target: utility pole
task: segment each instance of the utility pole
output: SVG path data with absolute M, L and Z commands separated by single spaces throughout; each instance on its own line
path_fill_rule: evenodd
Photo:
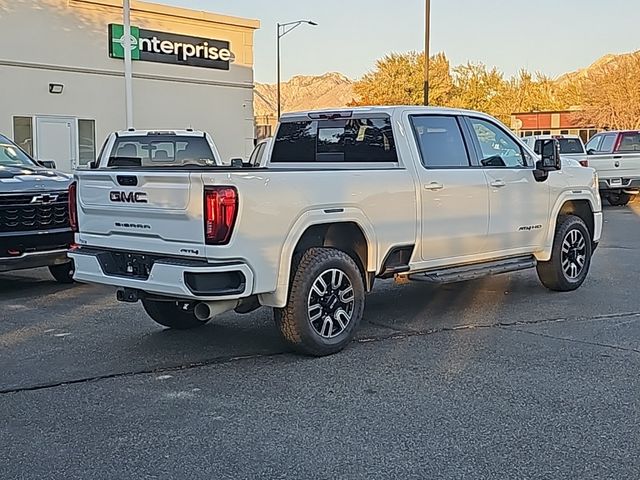
M 123 0 L 123 19 L 124 31 L 123 35 L 124 61 L 125 89 L 126 115 L 126 129 L 133 129 L 133 103 L 132 80 L 132 56 L 133 40 L 131 35 L 130 14 L 130 0 Z
M 426 12 L 425 19 L 425 45 L 424 80 L 424 106 L 429 105 L 429 74 L 430 52 L 430 0 L 426 0 L 425 8 Z

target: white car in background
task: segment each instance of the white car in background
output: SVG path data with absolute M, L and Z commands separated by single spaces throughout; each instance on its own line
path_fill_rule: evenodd
M 537 154 L 540 155 L 541 147 L 543 140 L 555 139 L 558 141 L 560 148 L 560 155 L 562 160 L 572 160 L 577 162 L 584 166 L 588 166 L 587 161 L 587 155 L 583 141 L 578 135 L 533 135 L 535 136 L 522 137 L 521 140 Z

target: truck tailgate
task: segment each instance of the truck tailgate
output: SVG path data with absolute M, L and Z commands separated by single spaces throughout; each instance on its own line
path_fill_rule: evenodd
M 197 172 L 163 171 L 120 171 L 78 171 L 78 220 L 80 227 L 79 243 L 99 247 L 138 251 L 150 251 L 175 255 L 204 256 L 204 232 L 203 221 L 193 221 L 203 217 L 203 191 L 202 174 Z
M 598 156 L 592 156 L 588 158 L 589 166 L 596 169 L 600 178 L 617 178 L 640 177 L 640 153 L 634 154 L 618 154 Z

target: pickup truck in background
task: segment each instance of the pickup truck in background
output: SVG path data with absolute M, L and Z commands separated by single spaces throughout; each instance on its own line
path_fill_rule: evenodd
M 534 135 L 532 136 L 522 137 L 521 140 L 537 154 L 540 155 L 543 141 L 553 139 L 558 140 L 561 159 L 572 160 L 577 162 L 584 166 L 587 166 L 587 154 L 582 139 L 576 135 Z
M 599 133 L 593 136 L 586 145 L 587 155 L 586 165 L 595 169 L 599 177 L 599 188 L 602 196 L 613 206 L 624 206 L 640 192 L 640 131 L 609 131 Z
M 90 169 L 101 167 L 157 167 L 181 165 L 182 167 L 197 166 L 210 166 L 221 165 L 220 156 L 210 135 L 202 131 L 186 130 L 173 130 L 159 131 L 130 129 L 112 133 L 107 137 L 95 162 L 90 165 Z
M 108 147 L 93 170 L 77 170 L 70 192 L 77 246 L 69 253 L 76 263 L 76 280 L 115 286 L 119 301 L 140 302 L 149 316 L 163 326 L 181 329 L 199 327 L 221 312 L 247 313 L 261 306 L 273 307 L 276 324 L 286 341 L 300 353 L 321 356 L 339 351 L 351 341 L 364 312 L 365 294 L 372 289 L 376 279 L 394 278 L 399 282 L 450 283 L 535 267 L 542 284 L 553 291 L 571 291 L 585 281 L 603 224 L 595 170 L 577 165 L 562 165 L 555 140 L 543 141 L 540 159 L 496 119 L 478 112 L 424 107 L 374 107 L 286 114 L 282 117 L 269 152 L 266 168 L 223 167 L 177 159 L 172 163 L 138 159 Z M 125 166 L 111 160 L 122 156 L 130 160 Z
M 73 263 L 67 256 L 67 251 L 74 240 L 68 213 L 68 189 L 71 182 L 71 176 L 54 170 L 33 159 L 13 142 L 0 134 L 0 272 L 41 267 L 48 267 L 50 272 L 57 281 L 63 283 L 73 283 Z

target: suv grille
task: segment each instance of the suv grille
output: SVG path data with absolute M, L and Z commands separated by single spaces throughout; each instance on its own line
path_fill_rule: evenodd
M 0 232 L 38 231 L 65 228 L 69 228 L 68 207 L 68 191 L 59 192 L 9 194 L 0 196 Z

